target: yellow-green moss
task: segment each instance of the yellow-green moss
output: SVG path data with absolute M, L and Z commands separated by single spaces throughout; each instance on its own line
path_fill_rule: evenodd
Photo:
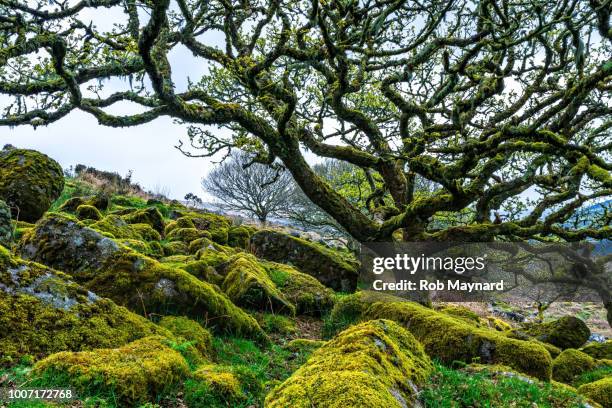
M 475 325 L 480 326 L 480 319 L 479 315 L 467 307 L 449 304 L 445 304 L 435 309 L 439 311 L 449 315 L 453 317 L 458 318 L 467 322 Z
M 191 219 L 187 217 L 181 217 L 176 220 L 171 222 L 166 225 L 165 230 L 165 235 L 167 235 L 173 230 L 177 228 L 195 228 L 195 226 Z
M 246 397 L 241 388 L 241 385 L 239 380 L 234 374 L 230 368 L 214 364 L 208 364 L 200 367 L 194 372 L 194 378 L 202 383 L 206 386 L 208 391 L 223 400 L 229 402 L 234 402 L 246 399 Z
M 80 205 L 76 210 L 76 217 L 81 220 L 89 219 L 92 220 L 99 220 L 102 218 L 102 214 L 100 212 L 96 207 L 89 205 Z
M 554 359 L 552 367 L 552 378 L 557 381 L 569 384 L 573 383 L 575 377 L 580 375 L 595 368 L 596 364 L 595 360 L 590 356 L 580 351 L 573 349 L 566 349 Z
M 401 407 L 412 406 L 417 389 L 425 381 L 432 369 L 432 363 L 417 340 L 408 332 L 394 322 L 387 320 L 374 320 L 350 328 L 343 332 L 314 352 L 307 362 L 283 383 L 272 390 L 266 397 L 265 406 L 269 408 L 284 407 L 311 407 L 315 404 L 326 407 Z
M 227 242 L 229 246 L 239 248 L 246 249 L 249 243 L 250 237 L 250 233 L 248 229 L 242 226 L 237 227 L 229 228 Z
M 268 275 L 265 269 L 262 267 L 254 256 L 246 254 L 238 254 L 231 258 L 228 262 L 227 270 L 225 279 L 222 285 L 222 289 L 235 303 L 258 310 L 269 310 L 275 312 L 282 312 L 291 314 L 295 314 L 295 306 L 285 298 Z
M 337 291 L 352 292 L 356 289 L 358 274 L 358 263 L 353 259 L 341 256 L 339 252 L 314 243 L 273 230 L 261 230 L 252 235 L 250 242 L 250 248 L 257 257 L 280 263 L 290 264 L 303 272 L 313 276 L 323 284 Z
M 580 350 L 594 358 L 599 359 L 605 359 L 612 360 L 612 340 L 607 340 L 603 343 L 593 342 L 588 344 L 582 348 Z
M 74 277 L 80 283 L 100 296 L 104 296 L 141 314 L 159 313 L 163 315 L 183 314 L 187 316 L 206 320 L 209 324 L 219 330 L 252 337 L 265 339 L 265 335 L 255 320 L 231 302 L 227 296 L 211 284 L 199 280 L 184 270 L 165 265 L 117 243 L 84 226 L 63 216 L 54 215 L 38 223 L 35 231 L 24 244 L 22 251 L 30 259 L 44 262 L 53 267 L 60 267 Z
M 273 262 L 265 261 L 261 263 L 265 268 L 270 278 L 279 290 L 289 301 L 295 305 L 297 314 L 321 315 L 330 310 L 334 303 L 334 293 L 331 289 L 327 288 L 312 276 L 305 274 L 290 266 Z
M 181 255 L 187 255 L 189 251 L 188 250 L 188 245 L 181 241 L 174 241 L 172 242 L 168 242 L 162 243 L 163 252 L 166 257 L 170 256 Z
M 156 207 L 148 207 L 150 208 L 141 209 L 133 212 L 127 215 L 123 216 L 123 218 L 127 223 L 132 224 L 140 224 L 142 223 L 147 224 L 159 233 L 161 234 L 164 230 L 165 226 L 162 214 L 160 212 Z
M 209 331 L 201 326 L 198 322 L 192 320 L 185 317 L 177 316 L 165 316 L 157 323 L 171 332 L 177 337 L 182 338 L 192 343 L 203 356 L 210 358 L 213 356 L 212 337 Z
M 523 329 L 527 334 L 536 338 L 541 341 L 549 343 L 562 349 L 573 348 L 578 348 L 585 344 L 590 336 L 590 330 L 582 320 L 573 316 L 564 316 L 557 320 L 545 323 L 533 323 L 525 325 Z
M 508 331 L 512 329 L 512 326 L 508 323 L 503 320 L 493 316 L 487 316 L 486 319 L 488 326 L 493 329 L 504 332 Z
M 378 293 L 366 292 L 359 292 L 343 298 L 337 302 L 330 316 L 332 320 L 362 320 L 383 318 L 395 320 L 405 326 L 424 346 L 430 356 L 437 358 L 446 363 L 457 361 L 507 365 L 519 371 L 543 380 L 550 380 L 552 360 L 547 350 L 537 343 L 512 339 L 494 330 L 476 327 L 464 321 L 425 307 L 413 302 L 396 301 L 396 297 L 382 296 Z
M 138 223 L 136 224 L 131 224 L 132 229 L 133 229 L 141 236 L 143 240 L 148 241 L 161 241 L 161 235 L 154 229 L 148 224 L 142 223 Z
M 309 353 L 321 347 L 326 344 L 326 341 L 319 340 L 305 339 L 295 339 L 288 342 L 283 348 L 294 353 L 302 353 L 307 352 Z
M 156 334 L 171 336 L 168 331 L 135 314 L 107 299 L 100 298 L 70 280 L 69 276 L 32 262 L 26 262 L 13 256 L 6 250 L 0 247 L 0 328 L 0 365 L 17 361 L 22 355 L 32 355 L 38 358 L 63 350 L 79 351 L 100 347 L 116 347 L 145 336 Z
M 102 232 L 106 233 L 109 237 L 117 239 L 130 239 L 143 240 L 143 238 L 136 229 L 134 229 L 132 225 L 127 224 L 120 216 L 110 214 L 95 223 L 90 225 L 90 228 Z
M 60 196 L 64 186 L 64 177 L 62 168 L 56 161 L 41 153 L 33 150 L 19 149 L 10 147 L 0 150 L 0 198 L 7 203 L 13 213 L 13 218 L 30 222 L 36 222 L 50 208 L 52 203 Z
M 199 238 L 210 238 L 210 234 L 206 231 L 201 231 L 195 228 L 176 228 L 170 231 L 166 237 L 167 240 L 172 241 L 181 241 L 187 244 Z
M 607 377 L 600 380 L 580 386 L 577 391 L 582 395 L 583 395 L 600 404 L 604 407 L 612 407 L 612 377 Z
M 67 380 L 62 386 L 71 386 L 79 392 L 89 392 L 96 391 L 104 395 L 114 396 L 121 406 L 132 405 L 139 402 L 152 401 L 188 376 L 189 368 L 181 354 L 167 346 L 167 339 L 156 335 L 138 340 L 117 349 L 101 349 L 83 352 L 63 352 L 52 355 L 37 363 L 33 369 L 33 375 Z

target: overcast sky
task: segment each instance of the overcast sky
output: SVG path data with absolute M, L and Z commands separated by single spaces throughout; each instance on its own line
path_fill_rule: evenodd
M 192 192 L 208 200 L 212 199 L 202 191 L 200 180 L 214 165 L 210 159 L 185 157 L 174 147 L 180 139 L 186 140 L 186 128 L 173 123 L 171 118 L 161 118 L 148 124 L 130 128 L 111 128 L 100 126 L 92 116 L 76 111 L 59 121 L 45 127 L 39 127 L 35 130 L 29 126 L 13 128 L 0 127 L 0 148 L 5 144 L 9 143 L 17 147 L 36 149 L 54 158 L 65 168 L 79 164 L 83 164 L 103 170 L 112 171 L 125 175 L 129 170 L 133 170 L 133 179 L 146 189 L 155 191 L 161 188 L 169 192 L 171 198 L 182 199 L 187 192 Z M 202 60 L 195 60 L 191 53 L 184 47 L 176 47 L 169 56 L 174 69 L 173 79 L 179 92 L 185 89 L 188 77 L 198 79 L 207 69 Z M 101 30 L 109 30 L 114 22 L 124 21 L 124 15 L 118 7 L 111 9 L 101 9 L 97 12 L 81 12 L 81 21 L 88 22 L 95 16 L 94 25 Z M 105 91 L 126 90 L 127 86 L 119 81 L 106 82 Z M 130 107 L 124 105 L 115 107 L 108 112 L 126 114 L 130 113 Z M 222 36 L 211 35 L 206 41 L 210 45 L 218 45 Z M 148 16 L 141 15 L 141 25 L 148 21 Z M 0 98 L 0 108 L 6 103 L 7 98 Z

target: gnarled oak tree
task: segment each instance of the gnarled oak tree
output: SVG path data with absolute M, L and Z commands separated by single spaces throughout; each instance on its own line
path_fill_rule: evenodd
M 581 224 L 570 220 L 596 200 L 609 197 L 612 190 L 610 151 L 611 146 L 612 32 L 610 21 L 611 0 L 485 0 L 481 1 L 325 0 L 314 1 L 198 0 L 121 0 L 41 1 L 0 0 L 0 92 L 11 97 L 0 118 L 0 125 L 46 125 L 78 110 L 94 115 L 101 124 L 113 127 L 136 126 L 167 115 L 189 125 L 189 139 L 207 155 L 234 147 L 256 151 L 259 162 L 282 161 L 308 197 L 328 213 L 354 237 L 362 241 L 387 240 L 400 230 L 404 240 L 490 240 L 496 238 L 576 241 L 610 236 L 609 215 L 596 216 Z M 320 156 L 338 159 L 362 168 L 375 179 L 368 208 L 356 208 L 315 173 L 303 155 L 306 149 Z M 172 65 L 171 50 L 186 47 L 207 72 L 180 90 L 175 84 L 182 67 Z M 105 31 L 83 16 L 103 16 L 109 7 L 122 10 L 124 18 Z M 140 105 L 142 112 L 123 116 L 109 113 L 108 108 L 126 101 Z M 414 194 L 417 176 L 435 183 L 437 188 L 429 194 Z M 100 85 L 115 77 L 126 78 L 124 90 L 108 93 Z M 461 214 L 451 223 L 438 221 L 449 214 Z M 214 127 L 228 128 L 231 132 L 213 132 Z

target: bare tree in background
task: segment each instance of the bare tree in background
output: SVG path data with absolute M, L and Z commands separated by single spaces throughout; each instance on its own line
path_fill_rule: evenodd
M 203 188 L 218 199 L 220 207 L 226 210 L 239 212 L 255 218 L 263 224 L 267 222 L 269 216 L 283 214 L 293 191 L 294 182 L 290 174 L 280 167 L 267 165 L 254 162 L 248 154 L 240 151 L 234 151 L 227 160 L 214 169 L 202 181 Z

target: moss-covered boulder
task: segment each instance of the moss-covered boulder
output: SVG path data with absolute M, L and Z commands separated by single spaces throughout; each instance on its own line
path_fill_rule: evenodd
M 283 264 L 266 261 L 261 263 L 267 271 L 270 278 L 285 298 L 295 305 L 296 313 L 300 315 L 305 314 L 318 316 L 327 312 L 333 307 L 334 301 L 334 292 L 330 289 L 321 284 L 318 280 L 311 276 L 301 272 L 290 266 Z
M 227 244 L 232 247 L 235 247 L 245 249 L 248 247 L 250 238 L 250 230 L 243 226 L 239 226 L 237 227 L 233 227 L 229 229 L 228 233 L 228 237 Z
M 50 214 L 38 223 L 35 229 L 23 240 L 22 253 L 24 257 L 50 266 L 59 268 L 71 274 L 77 282 L 101 296 L 107 297 L 139 313 L 182 314 L 196 318 L 207 316 L 216 329 L 259 338 L 266 338 L 255 320 L 231 302 L 227 296 L 211 284 L 199 280 L 184 270 L 172 267 L 145 256 L 122 245 L 96 231 L 84 226 L 72 218 L 59 214 Z
M 165 226 L 165 235 L 167 235 L 171 233 L 174 229 L 181 228 L 195 228 L 195 225 L 191 219 L 192 218 L 186 217 L 181 217 L 169 223 Z
M 582 385 L 578 388 L 578 392 L 588 398 L 598 403 L 603 407 L 612 407 L 612 375 L 611 377 L 607 377 L 594 382 Z
M 271 261 L 288 264 L 296 267 L 301 271 L 315 277 L 323 284 L 337 291 L 352 292 L 356 289 L 358 274 L 358 267 L 355 262 L 351 262 L 334 251 L 317 244 L 276 231 L 270 230 L 257 231 L 251 238 L 250 245 L 252 250 L 257 256 Z
M 586 372 L 594 369 L 596 365 L 596 361 L 590 356 L 578 350 L 572 349 L 566 349 L 559 354 L 553 361 L 552 372 L 552 377 L 554 380 L 568 384 L 572 384 L 575 378 Z
M 187 244 L 181 241 L 173 241 L 171 242 L 166 242 L 162 243 L 163 252 L 165 257 L 180 255 L 189 255 L 189 249 Z
M 110 202 L 110 197 L 105 193 L 101 192 L 95 195 L 86 197 L 72 197 L 64 202 L 59 208 L 59 211 L 72 213 L 76 211 L 79 206 L 84 205 L 88 205 L 94 207 L 100 211 L 105 211 L 109 208 Z
M 90 228 L 105 233 L 106 236 L 117 239 L 136 239 L 143 240 L 142 236 L 130 225 L 119 216 L 111 214 L 104 217 L 100 220 L 90 225 Z
M 0 198 L 8 204 L 11 209 L 13 218 L 30 222 L 36 222 L 49 209 L 51 205 L 60 195 L 64 186 L 64 177 L 62 168 L 57 162 L 45 155 L 34 150 L 18 149 L 8 145 L 0 153 Z
M 582 348 L 580 350 L 594 358 L 599 359 L 603 359 L 612 360 L 612 340 L 608 340 L 602 343 L 596 342 L 592 342 L 586 345 Z
M 81 220 L 89 219 L 98 221 L 98 220 L 102 219 L 102 215 L 99 210 L 95 207 L 90 205 L 83 204 L 78 207 L 77 208 L 75 213 L 77 218 Z
M 0 364 L 14 362 L 24 355 L 31 355 L 38 358 L 60 351 L 69 350 L 76 351 L 102 347 L 117 347 L 145 336 L 156 334 L 170 336 L 168 331 L 135 314 L 107 299 L 101 298 L 71 280 L 69 276 L 36 263 L 25 261 L 10 254 L 8 250 L 0 247 L 0 328 Z
M 103 349 L 80 352 L 61 352 L 50 356 L 36 363 L 33 369 L 33 376 L 42 376 L 56 381 L 58 386 L 69 386 L 81 393 L 96 394 L 114 398 L 120 406 L 133 406 L 148 401 L 155 401 L 156 397 L 171 389 L 189 375 L 189 367 L 180 353 L 169 347 L 167 339 L 159 336 L 152 336 L 138 340 L 119 348 Z
M 13 236 L 13 226 L 11 222 L 11 214 L 10 209 L 4 201 L 0 200 L 0 245 L 4 245 L 5 247 L 9 246 L 12 240 Z
M 222 288 L 232 301 L 239 305 L 258 310 L 269 310 L 273 312 L 280 312 L 284 313 L 295 314 L 295 306 L 285 298 L 268 275 L 266 270 L 262 267 L 254 256 L 246 254 L 240 254 L 231 258 L 225 268 L 225 278 L 222 285 Z
M 160 234 L 164 232 L 165 224 L 161 213 L 158 208 L 154 207 L 148 207 L 150 208 L 141 209 L 133 212 L 127 215 L 123 216 L 123 218 L 127 223 L 132 224 L 148 224 Z
M 201 238 L 211 238 L 210 233 L 206 231 L 202 231 L 195 228 L 176 228 L 171 231 L 166 237 L 167 240 L 172 241 L 181 241 L 187 244 L 191 243 L 191 242 Z
M 205 357 L 212 358 L 214 354 L 212 343 L 212 337 L 209 331 L 203 327 L 196 321 L 180 316 L 165 316 L 157 323 L 162 327 L 168 330 L 178 338 L 182 338 L 189 342 Z
M 331 407 L 390 407 L 404 407 L 413 406 L 419 386 L 424 383 L 432 369 L 432 364 L 419 342 L 407 331 L 394 322 L 387 320 L 374 320 L 350 328 L 340 334 L 314 352 L 307 362 L 283 383 L 272 390 L 266 397 L 265 406 L 269 408 L 282 407 L 311 407 L 314 403 L 320 406 Z
M 347 296 L 336 302 L 330 316 L 330 324 L 348 325 L 353 321 L 384 318 L 394 320 L 406 327 L 423 345 L 430 356 L 446 363 L 457 361 L 507 365 L 518 371 L 546 381 L 550 379 L 552 362 L 549 352 L 541 345 L 535 342 L 512 339 L 497 331 L 486 328 L 479 328 L 463 320 L 409 301 L 404 301 L 400 298 L 380 293 L 363 291 Z
M 524 326 L 525 333 L 536 338 L 541 341 L 552 344 L 562 349 L 573 348 L 579 348 L 587 342 L 591 334 L 590 330 L 582 320 L 573 316 L 564 316 L 557 320 L 545 323 L 534 323 Z

